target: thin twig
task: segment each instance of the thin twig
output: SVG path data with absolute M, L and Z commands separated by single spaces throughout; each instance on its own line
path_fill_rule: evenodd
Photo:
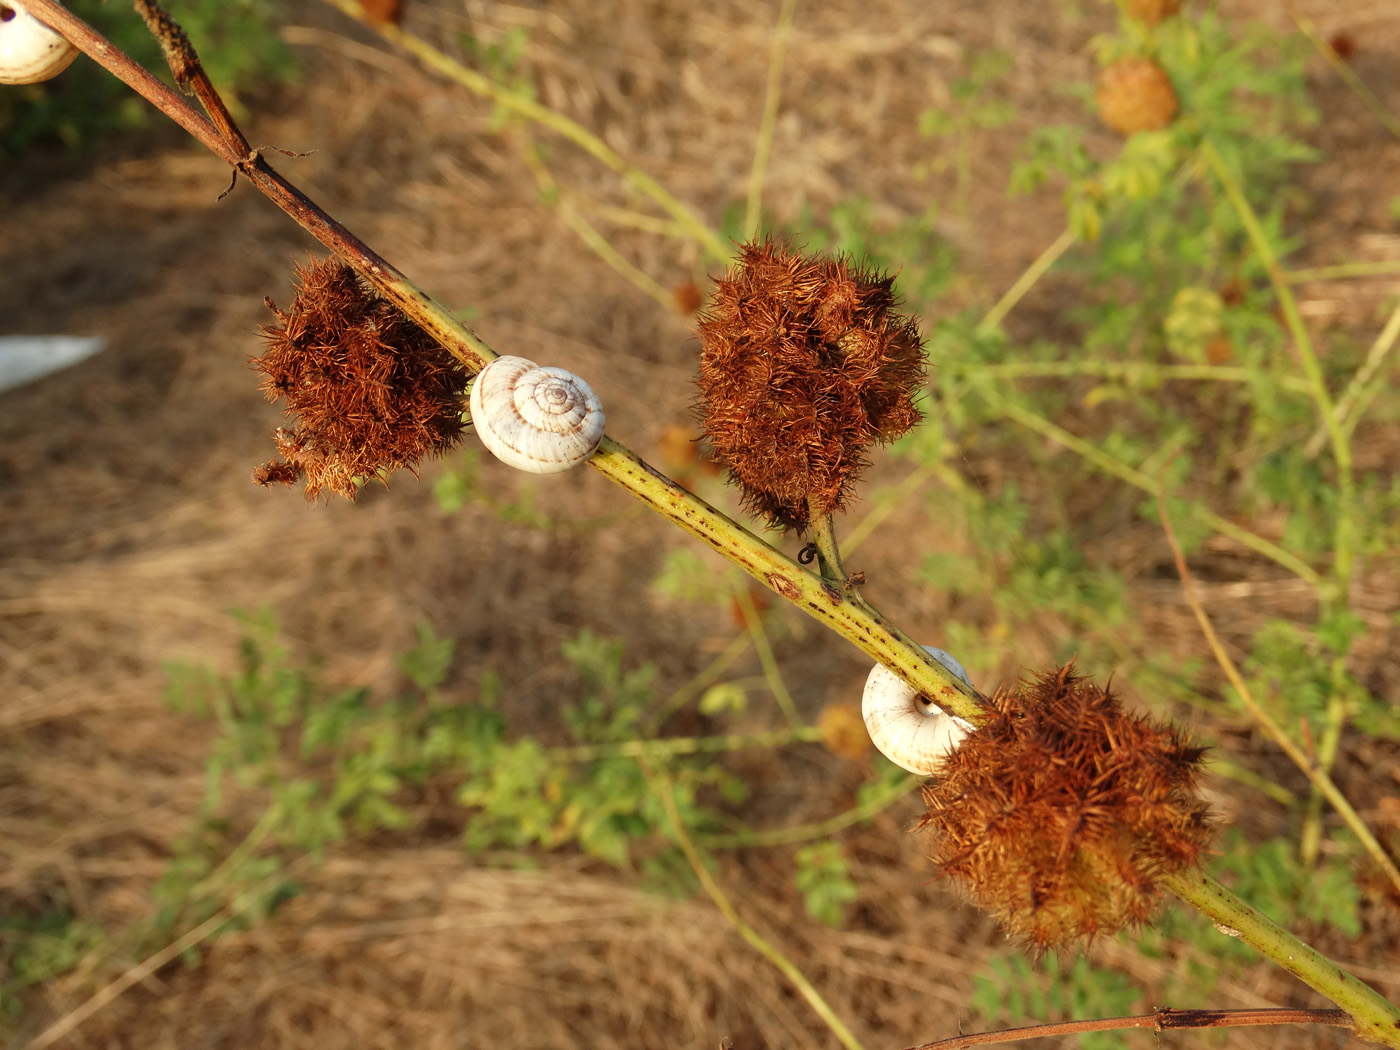
M 1093 465 L 1155 497 L 1163 496 L 1164 488 L 1159 480 L 1126 464 L 1076 435 L 1012 401 L 995 399 L 995 407 L 1009 418 L 1063 445 Z M 1321 588 L 1324 582 L 1319 574 L 1294 554 L 1195 502 L 1188 503 L 1191 515 L 1213 529 L 1285 568 L 1314 587 Z M 978 388 L 977 393 L 990 399 L 994 396 L 988 389 Z
M 1182 1010 L 1163 1008 L 1151 1014 L 1112 1018 L 1049 1023 L 1001 1031 L 960 1036 L 923 1044 L 911 1050 L 962 1050 L 967 1047 L 1002 1044 L 1035 1038 L 1129 1029 L 1151 1029 L 1158 1032 L 1174 1029 L 1239 1027 L 1290 1024 L 1322 1024 L 1356 1030 L 1350 1016 L 1343 1010 L 1274 1009 L 1210 1010 Z
M 248 908 L 251 901 L 266 890 L 273 882 L 288 878 L 289 870 L 275 873 L 237 897 L 226 907 L 167 946 L 131 968 L 95 993 L 91 997 L 43 1031 L 28 1044 L 27 1050 L 44 1050 L 62 1038 L 135 985 L 145 980 L 161 968 L 214 934 Z
M 747 583 L 735 587 L 734 600 L 740 611 L 763 669 L 766 682 L 780 709 L 795 731 L 804 725 L 782 677 L 781 670 L 775 657 L 758 611 L 749 593 Z
M 699 851 L 686 831 L 680 817 L 669 778 L 662 775 L 648 773 L 648 778 L 656 788 L 668 816 L 676 842 L 680 846 L 697 878 L 716 906 L 744 940 L 752 946 L 787 979 L 847 1050 L 863 1050 L 862 1045 L 797 966 L 740 916 L 709 871 Z
M 1334 405 L 1334 414 L 1341 423 L 1346 433 L 1350 435 L 1373 398 L 1385 384 L 1383 380 L 1371 383 L 1400 336 L 1400 303 L 1397 303 L 1381 332 L 1373 343 L 1364 362 L 1354 375 Z M 1328 430 L 1321 422 L 1304 447 L 1304 455 L 1310 459 L 1315 458 L 1327 440 Z
M 675 304 L 673 296 L 649 275 L 628 260 L 576 210 L 568 195 L 563 191 L 541 158 L 540 151 L 528 140 L 524 149 L 524 160 L 536 179 L 543 200 L 553 204 L 566 225 L 603 261 L 621 276 L 668 310 L 674 309 Z
M 576 144 L 662 208 L 694 238 L 714 260 L 727 263 L 733 253 L 731 248 L 708 226 L 650 175 L 631 164 L 598 137 L 567 117 L 550 109 L 526 95 L 499 84 L 458 62 L 421 39 L 391 23 L 372 25 L 366 20 L 358 0 L 324 0 L 328 5 L 365 24 L 386 40 L 413 55 L 424 66 L 486 98 L 502 108 L 550 129 Z
M 1031 264 L 993 307 L 988 312 L 979 323 L 976 330 L 980 334 L 990 333 L 996 329 L 1011 310 L 1064 253 L 1077 241 L 1073 231 L 1066 229 Z
M 1309 17 L 1297 8 L 1296 4 L 1289 3 L 1289 12 L 1299 28 L 1334 70 L 1362 101 L 1377 119 L 1392 135 L 1400 140 L 1400 121 L 1388 111 L 1383 103 L 1366 85 L 1330 43 L 1319 32 Z
M 791 827 L 760 830 L 743 830 L 726 834 L 696 835 L 699 844 L 712 849 L 765 847 L 787 845 L 810 840 L 828 838 L 836 832 L 869 819 L 919 788 L 922 781 L 911 775 L 890 784 L 887 788 L 872 793 L 859 804 L 820 822 Z
M 765 103 L 748 184 L 746 212 L 744 228 L 747 239 L 752 240 L 759 234 L 762 220 L 762 190 L 772 146 L 781 99 L 781 82 L 787 44 L 793 24 L 797 0 L 783 0 L 771 50 L 766 83 Z
M 452 317 L 449 311 L 437 305 L 416 285 L 279 174 L 261 156 L 225 139 L 208 119 L 196 112 L 182 96 L 161 82 L 80 19 L 53 0 L 26 0 L 27 10 L 60 33 L 181 126 L 215 155 L 221 158 L 311 234 L 356 269 L 474 373 L 498 355 L 487 343 Z

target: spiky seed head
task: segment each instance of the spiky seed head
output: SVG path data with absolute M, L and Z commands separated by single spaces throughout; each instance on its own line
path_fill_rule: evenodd
M 459 362 L 391 303 L 374 293 L 348 265 L 331 258 L 296 267 L 299 289 L 286 313 L 267 300 L 278 320 L 261 328 L 268 350 L 252 364 L 263 376 L 262 386 L 269 400 L 285 399 L 292 426 L 276 430 L 274 437 L 281 458 L 254 471 L 257 484 L 293 483 L 304 476 L 307 499 L 314 499 L 325 489 L 354 500 L 358 480 L 381 478 L 399 467 L 413 471 L 422 457 L 441 455 L 459 442 L 463 425 L 461 400 L 469 378 Z
M 743 490 L 745 506 L 777 528 L 805 531 L 813 514 L 824 515 L 848 505 L 872 444 L 889 442 L 907 432 L 921 419 L 914 399 L 924 380 L 923 344 L 915 321 L 897 312 L 891 277 L 870 272 L 847 259 L 804 254 L 785 241 L 769 238 L 741 245 L 738 261 L 721 280 L 697 327 L 702 344 L 699 409 L 705 439 L 711 452 Z
M 1139 57 L 1124 57 L 1106 66 L 1100 74 L 1095 92 L 1095 100 L 1100 118 L 1111 128 L 1126 136 L 1138 132 L 1165 128 L 1176 115 L 1178 108 L 1177 96 L 1165 71 L 1152 60 Z
M 1145 922 L 1157 907 L 1160 877 L 1196 865 L 1213 834 L 1207 806 L 1197 792 L 1203 749 L 1190 744 L 1176 728 L 1123 712 L 1118 699 L 1065 665 L 998 689 L 989 702 L 989 719 L 966 738 L 923 792 L 927 810 L 920 826 L 928 833 L 932 859 L 979 906 L 1036 949 L 1057 947 Z

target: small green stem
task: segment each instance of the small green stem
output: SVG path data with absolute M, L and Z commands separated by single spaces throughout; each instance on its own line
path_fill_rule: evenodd
M 1360 1037 L 1394 1048 L 1400 1048 L 1400 1010 L 1367 985 L 1275 923 L 1209 875 L 1198 870 L 1168 875 L 1161 880 L 1164 887 L 1214 921 L 1221 932 L 1251 946 L 1276 964 L 1294 975 L 1351 1015 Z
M 1135 381 L 1190 380 L 1245 383 L 1253 380 L 1257 374 L 1255 370 L 1237 366 L 1187 365 L 1161 365 L 1154 362 L 1127 361 L 1119 362 L 1096 360 L 1069 360 L 1065 361 L 1032 361 L 980 364 L 976 367 L 979 373 L 992 376 L 1013 378 L 1099 376 Z M 1294 392 L 1309 393 L 1312 389 L 1306 380 L 1290 376 L 1279 379 L 1279 385 Z
M 621 741 L 616 743 L 552 748 L 545 750 L 546 757 L 560 763 L 590 762 L 615 757 L 624 757 L 659 760 L 680 755 L 729 752 L 752 748 L 757 749 L 777 748 L 795 743 L 819 742 L 822 734 L 817 727 L 799 726 L 793 729 L 759 733 Z
M 981 335 L 995 330 L 1014 307 L 1053 265 L 1077 241 L 1074 233 L 1066 228 L 1055 241 L 1038 256 L 1001 298 L 988 312 L 977 326 L 977 332 Z
M 1024 426 L 1058 442 L 1102 470 L 1154 496 L 1163 495 L 1161 483 L 1156 479 L 1118 460 L 1087 441 L 1011 401 L 999 398 L 989 390 L 979 388 L 978 393 L 992 402 L 1001 413 Z M 1191 502 L 1188 506 L 1193 517 L 1217 531 L 1280 565 L 1315 587 L 1321 588 L 1324 582 L 1319 574 L 1295 555 L 1201 505 Z
M 748 184 L 746 212 L 744 227 L 746 237 L 751 240 L 759 234 L 762 217 L 762 190 L 775 132 L 781 97 L 781 81 L 787 45 L 795 16 L 796 0 L 783 0 L 773 41 L 768 68 L 764 108 Z
M 1268 274 L 1289 331 L 1292 336 L 1322 422 L 1328 432 L 1337 466 L 1339 503 L 1334 533 L 1333 576 L 1338 586 L 1337 598 L 1345 602 L 1352 570 L 1354 486 L 1351 449 L 1348 437 L 1334 410 L 1333 398 L 1327 388 L 1321 366 L 1293 295 L 1266 234 L 1229 166 L 1211 141 L 1206 139 L 1201 146 L 1202 154 L 1231 202 L 1255 250 Z
M 692 680 L 672 694 L 652 712 L 648 714 L 646 724 L 649 731 L 654 732 L 674 713 L 716 681 L 753 643 L 748 633 L 741 633 Z
M 490 100 L 503 109 L 548 128 L 569 140 L 619 175 L 629 184 L 656 203 L 696 240 L 715 261 L 727 262 L 733 252 L 716 233 L 647 173 L 630 164 L 598 137 L 567 117 L 463 65 L 419 38 L 387 22 L 371 28 L 385 39 L 413 55 L 426 67 Z M 349 17 L 368 25 L 358 0 L 323 0 Z
M 813 531 L 813 537 L 818 553 L 818 562 L 822 577 L 844 588 L 849 583 L 849 577 L 844 567 L 835 535 L 833 520 L 831 514 L 818 511 L 816 498 L 809 498 L 810 520 Z
M 1378 276 L 1386 276 L 1400 272 L 1400 259 L 1347 263 L 1328 266 L 1284 271 L 1282 276 L 1285 281 L 1291 284 L 1313 281 L 1343 279 L 1355 277 Z
M 1267 272 L 1305 372 L 1321 422 L 1329 437 L 1337 470 L 1338 500 L 1333 535 L 1332 594 L 1323 596 L 1322 614 L 1329 612 L 1333 601 L 1347 605 L 1353 568 L 1355 524 L 1353 520 L 1355 505 L 1353 466 L 1349 435 L 1335 407 L 1317 356 L 1290 287 L 1265 232 L 1233 172 L 1209 138 L 1202 143 L 1202 153 L 1233 206 Z M 1321 772 L 1330 771 L 1347 710 L 1338 697 L 1340 682 L 1334 673 L 1333 696 L 1327 706 L 1323 739 L 1331 744 L 1318 754 Z M 1302 857 L 1307 864 L 1315 859 L 1321 838 L 1322 795 L 1315 784 L 1305 815 L 1300 844 Z
M 859 1041 L 796 965 L 741 917 L 709 871 L 701 854 L 687 833 L 680 816 L 669 779 L 658 774 L 649 778 L 656 787 L 672 827 L 673 834 L 701 885 L 724 917 L 744 939 L 784 976 L 847 1050 L 864 1050 Z
M 841 830 L 869 819 L 917 789 L 922 781 L 911 775 L 894 782 L 881 791 L 874 793 L 859 805 L 819 822 L 794 827 L 763 830 L 744 830 L 727 834 L 696 836 L 701 844 L 712 849 L 781 846 L 828 837 Z
M 744 584 L 736 588 L 734 597 L 742 615 L 760 661 L 768 687 L 789 724 L 795 729 L 804 725 L 782 677 L 781 670 L 775 657 L 758 611 L 748 591 L 748 586 Z
M 1366 359 L 1336 401 L 1334 412 L 1349 437 L 1373 397 L 1385 383 L 1384 378 L 1376 379 L 1376 375 L 1400 336 L 1400 304 L 1397 305 L 1369 350 Z M 1316 457 L 1329 436 L 1325 423 L 1320 423 L 1304 448 L 1304 455 L 1310 459 Z
M 543 198 L 552 204 L 564 222 L 593 252 L 616 272 L 667 310 L 674 309 L 674 300 L 671 294 L 650 276 L 628 260 L 576 210 L 541 159 L 538 151 L 533 144 L 527 142 L 524 152 L 526 163 L 535 177 Z

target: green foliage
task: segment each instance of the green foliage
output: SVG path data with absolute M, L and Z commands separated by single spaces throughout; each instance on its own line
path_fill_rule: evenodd
M 69 148 L 87 147 L 100 135 L 145 128 L 157 114 L 151 107 L 103 69 L 82 56 L 65 73 L 47 83 L 0 90 L 0 156 L 17 156 L 41 142 L 56 141 Z M 212 81 L 237 113 L 239 94 L 263 84 L 286 81 L 296 73 L 291 53 L 278 35 L 280 8 L 273 0 L 171 0 L 167 9 L 184 28 Z M 105 4 L 95 0 L 74 0 L 67 6 L 141 64 L 170 81 L 161 50 L 130 5 Z
M 1301 862 L 1294 846 L 1279 838 L 1252 845 L 1247 843 L 1239 833 L 1232 831 L 1216 868 L 1236 893 L 1285 926 L 1296 926 L 1301 922 L 1329 926 L 1349 938 L 1357 937 L 1361 931 L 1359 908 L 1361 896 L 1354 874 L 1354 865 L 1345 857 L 1330 858 L 1315 867 Z
M 461 34 L 459 41 L 462 50 L 471 63 L 479 67 L 484 74 L 517 96 L 527 99 L 535 98 L 535 89 L 532 79 L 520 69 L 528 47 L 528 33 L 522 26 L 507 30 L 497 41 L 485 41 L 468 33 Z M 497 103 L 493 109 L 489 124 L 491 131 L 497 132 L 522 119 L 513 111 Z
M 434 776 L 454 779 L 467 850 L 573 847 L 618 867 L 632 865 L 641 844 L 643 865 L 653 880 L 675 867 L 666 830 L 669 825 L 636 752 L 627 747 L 643 735 L 639 722 L 652 703 L 653 666 L 625 667 L 622 644 L 585 631 L 562 648 L 576 675 L 572 702 L 559 701 L 559 722 L 581 746 L 551 749 L 532 736 L 510 741 L 496 703 L 499 687 L 494 676 L 485 676 L 476 703 L 447 702 L 439 689 L 451 670 L 454 644 L 420 625 L 418 642 L 398 662 L 412 688 L 403 696 L 377 701 L 364 689 L 326 690 L 311 672 L 292 663 L 269 611 L 245 617 L 240 670 L 222 675 L 205 666 L 169 667 L 168 701 L 178 710 L 216 720 L 220 731 L 211 748 L 207 789 L 200 821 L 181 842 L 158 892 L 165 925 L 211 915 L 231 891 L 261 886 L 262 899 L 247 910 L 252 916 L 268 912 L 296 886 L 276 877 L 292 855 L 319 856 L 338 840 L 409 829 L 423 818 L 411 804 Z M 743 783 L 710 762 L 685 763 L 658 752 L 646 760 L 671 773 L 682 818 L 688 828 L 708 828 L 714 818 L 697 797 L 704 789 L 731 803 L 743 801 Z M 235 798 L 249 794 L 267 800 L 252 830 L 231 823 Z
M 794 857 L 797 865 L 793 883 L 802 895 L 807 914 L 815 920 L 829 926 L 839 926 L 843 922 L 845 906 L 859 898 L 858 889 L 850 874 L 849 863 L 836 842 L 828 840 L 798 849 Z
M 65 909 L 55 908 L 34 917 L 15 915 L 0 917 L 0 1013 L 6 1020 L 17 1017 L 23 1005 L 18 994 L 25 988 L 48 981 L 74 969 L 84 956 L 104 942 L 105 936 L 98 927 L 76 918 Z
M 994 51 L 976 55 L 970 60 L 967 74 L 953 80 L 949 86 L 949 103 L 945 106 L 933 106 L 923 111 L 918 118 L 918 129 L 921 135 L 934 141 L 938 149 L 933 159 L 916 165 L 913 175 L 920 179 L 952 169 L 956 176 L 955 205 L 960 214 L 966 212 L 978 132 L 1002 127 L 1014 120 L 1015 112 L 1010 103 L 991 95 L 995 85 L 1012 68 L 1012 58 L 1004 52 Z
M 1132 1013 L 1143 993 L 1118 971 L 1093 966 L 1082 955 L 1067 964 L 1051 951 L 1036 965 L 1019 955 L 994 958 L 983 972 L 973 977 L 974 989 L 970 1002 L 974 1010 L 987 1024 L 1049 1023 L 1054 1021 L 1122 1016 Z M 1128 1045 L 1122 1032 L 1105 1032 L 1080 1035 L 1078 1045 L 1086 1050 L 1117 1050 Z

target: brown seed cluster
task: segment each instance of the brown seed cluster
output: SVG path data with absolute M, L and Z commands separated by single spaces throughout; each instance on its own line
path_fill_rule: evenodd
M 1106 66 L 1100 74 L 1094 96 L 1099 116 L 1107 126 L 1126 136 L 1138 132 L 1165 128 L 1176 115 L 1178 108 L 1177 96 L 1165 71 L 1152 60 L 1139 57 L 1124 57 Z
M 915 320 L 896 312 L 891 277 L 871 273 L 845 259 L 806 255 L 782 240 L 767 239 L 741 246 L 739 262 L 718 283 L 713 302 L 701 317 L 698 330 L 702 344 L 699 410 L 704 438 L 714 456 L 743 490 L 746 508 L 784 530 L 806 531 L 813 515 L 824 516 L 848 504 L 872 443 L 890 443 L 921 420 L 913 398 L 925 379 L 922 342 Z
M 1036 949 L 1051 948 L 1144 922 L 1156 908 L 1159 878 L 1196 864 L 1213 835 L 1207 807 L 1197 792 L 1203 749 L 1189 744 L 1177 729 L 1124 713 L 1116 697 L 1075 673 L 1069 664 L 999 689 L 989 702 L 989 721 L 969 735 L 923 792 L 928 811 L 920 824 L 929 834 L 934 862 L 979 906 Z
M 284 313 L 268 300 L 278 322 L 261 328 L 269 349 L 252 363 L 263 375 L 262 387 L 270 400 L 285 398 L 294 425 L 277 430 L 274 436 L 281 459 L 266 464 L 253 473 L 257 484 L 292 483 L 305 477 L 307 499 L 316 498 L 324 488 L 354 501 L 358 480 L 381 479 L 395 468 L 415 471 L 420 458 L 444 454 L 459 442 L 463 426 L 461 399 L 469 378 L 458 361 L 389 302 L 370 290 L 347 264 L 328 258 L 297 269 L 299 289 L 290 309 Z

